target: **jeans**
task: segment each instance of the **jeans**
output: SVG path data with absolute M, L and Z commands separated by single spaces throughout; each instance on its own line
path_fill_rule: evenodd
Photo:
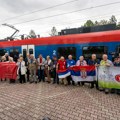
M 26 82 L 25 79 L 25 73 L 23 76 L 19 70 L 19 72 L 20 80 L 19 78 L 20 83 L 25 83 Z
M 56 67 L 54 70 L 53 68 L 53 83 L 55 83 L 59 84 L 59 79 L 56 71 Z
M 44 83 L 45 79 L 44 70 L 39 69 L 38 72 L 38 77 L 39 81 L 43 80 Z

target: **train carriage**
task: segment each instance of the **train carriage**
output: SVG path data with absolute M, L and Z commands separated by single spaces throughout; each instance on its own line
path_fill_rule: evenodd
M 35 57 L 38 57 L 39 54 L 42 54 L 45 58 L 45 56 L 49 55 L 52 57 L 53 54 L 56 54 L 58 57 L 63 56 L 67 57 L 70 54 L 72 54 L 74 58 L 74 59 L 78 59 L 80 55 L 83 55 L 85 58 L 86 59 L 90 58 L 91 54 L 94 53 L 96 54 L 99 59 L 101 59 L 103 53 L 108 54 L 110 60 L 111 59 L 113 58 L 115 54 L 119 54 L 120 52 L 120 30 L 115 30 L 113 31 L 109 31 L 99 32 L 89 33 L 79 34 L 60 36 L 51 37 L 41 38 L 32 39 L 22 40 L 12 41 L 0 42 L 0 56 L 4 55 L 5 52 L 8 52 L 13 58 L 15 55 L 17 56 L 22 53 L 25 59 L 27 53 L 32 54 L 34 54 Z

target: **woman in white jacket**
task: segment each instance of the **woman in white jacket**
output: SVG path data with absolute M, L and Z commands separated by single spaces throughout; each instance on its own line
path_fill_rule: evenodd
M 21 84 L 26 82 L 25 79 L 26 70 L 25 63 L 23 60 L 23 57 L 20 57 L 18 60 L 17 64 L 18 66 L 18 74 L 20 78 L 21 79 L 19 79 Z

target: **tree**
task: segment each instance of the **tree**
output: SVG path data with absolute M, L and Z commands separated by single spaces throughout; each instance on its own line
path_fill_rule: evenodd
M 118 22 L 117 27 L 118 28 L 120 29 L 120 22 Z
M 99 25 L 105 25 L 109 23 L 108 21 L 103 19 L 103 21 L 102 19 L 99 23 Z
M 53 36 L 59 35 L 58 34 L 56 27 L 52 27 L 50 35 Z
M 97 21 L 96 20 L 94 24 L 95 26 L 99 25 L 99 22 Z
M 94 26 L 94 22 L 91 20 L 87 20 L 85 24 L 84 23 L 84 27 L 90 27 Z
M 113 14 L 109 20 L 109 23 L 113 24 L 117 23 L 117 20 L 115 16 Z
M 34 30 L 30 30 L 29 34 L 30 38 L 36 38 L 36 35 Z

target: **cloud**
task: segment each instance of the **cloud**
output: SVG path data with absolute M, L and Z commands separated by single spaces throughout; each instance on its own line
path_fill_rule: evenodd
M 58 4 L 59 4 L 70 1 L 72 0 L 69 0 L 26 0 L 0 0 L 0 24 L 5 23 L 13 24 L 16 23 L 23 22 L 29 20 L 40 18 L 44 17 L 58 14 L 67 12 L 74 11 L 80 9 L 86 8 L 92 6 L 96 6 L 101 4 L 105 4 L 118 1 L 119 0 L 99 0 L 101 1 L 95 0 L 79 0 L 73 3 L 68 4 L 58 7 L 44 11 L 39 12 L 25 16 L 23 16 L 13 19 L 8 19 L 12 17 L 21 15 L 25 13 L 29 13 L 29 12 L 45 8 Z M 52 26 L 56 26 L 58 30 L 59 31 L 67 27 L 79 27 L 88 19 L 96 20 L 105 19 L 109 19 L 114 12 L 119 20 L 120 15 L 117 15 L 116 12 L 119 11 L 120 4 L 116 4 L 118 5 L 113 5 L 84 11 L 74 13 L 56 17 L 45 19 L 38 20 L 33 22 L 21 24 L 19 25 L 15 25 L 16 28 L 20 30 L 20 33 L 18 34 L 24 34 L 24 33 L 28 34 L 31 29 L 34 29 L 37 34 L 41 34 L 43 36 L 47 36 L 49 31 L 51 30 Z M 12 30 L 6 27 L 0 27 L 0 38 L 3 38 L 9 36 Z M 103 15 L 105 14 L 109 14 L 108 16 Z M 98 16 L 96 17 L 91 17 L 93 16 Z M 4 20 L 7 19 L 9 20 L 6 21 Z

